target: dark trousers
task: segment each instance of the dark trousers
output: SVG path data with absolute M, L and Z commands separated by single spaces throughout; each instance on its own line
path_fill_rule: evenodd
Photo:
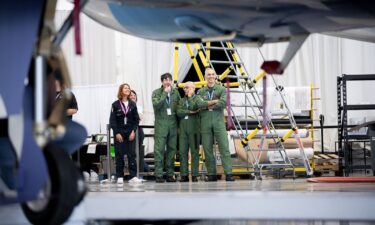
M 132 178 L 136 176 L 137 168 L 136 161 L 135 144 L 135 140 L 131 141 L 129 141 L 129 135 L 126 135 L 122 134 L 124 141 L 121 143 L 116 140 L 115 140 L 114 144 L 115 150 L 116 170 L 116 173 L 117 177 L 124 177 L 124 155 L 127 154 L 129 168 L 130 178 Z

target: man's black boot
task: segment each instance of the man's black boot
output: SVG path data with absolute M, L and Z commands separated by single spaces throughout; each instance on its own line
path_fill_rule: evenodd
M 196 176 L 192 176 L 192 182 L 198 182 L 198 178 Z
M 181 176 L 180 181 L 181 182 L 189 182 L 189 180 L 188 176 Z
M 233 178 L 232 174 L 227 174 L 226 177 L 226 179 L 224 180 L 232 182 L 235 181 L 234 176 Z
M 167 176 L 166 181 L 169 182 L 176 182 L 175 178 L 172 176 Z
M 217 176 L 215 175 L 207 175 L 205 181 L 208 182 L 216 182 L 217 180 Z
M 163 177 L 156 177 L 155 181 L 157 182 L 155 183 L 164 183 L 165 181 Z

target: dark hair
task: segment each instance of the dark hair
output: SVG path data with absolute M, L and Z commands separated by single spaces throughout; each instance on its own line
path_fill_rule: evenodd
M 137 102 L 137 93 L 133 90 L 131 90 L 131 94 L 132 93 L 135 95 L 136 99 Z
M 64 81 L 63 83 L 63 76 L 60 70 L 56 69 L 52 71 L 54 77 L 57 82 L 58 80 L 58 82 L 60 86 L 61 90 L 64 90 L 65 88 L 64 82 L 65 83 Z
M 53 72 L 55 79 L 59 81 L 61 84 L 63 80 L 63 78 L 62 74 L 60 70 L 54 70 Z
M 168 79 L 168 77 L 171 81 L 172 79 L 172 75 L 169 73 L 165 73 L 161 75 L 161 81 L 165 80 L 163 79 Z
M 130 85 L 126 83 L 124 83 L 120 85 L 118 89 L 117 96 L 118 99 L 121 100 L 123 96 L 122 94 L 122 90 L 124 86 L 128 86 L 130 90 Z

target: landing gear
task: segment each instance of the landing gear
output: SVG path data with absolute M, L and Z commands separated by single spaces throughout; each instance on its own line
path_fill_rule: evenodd
M 86 190 L 83 178 L 66 151 L 52 145 L 47 145 L 43 151 L 47 162 L 49 175 L 48 181 L 43 189 L 39 194 L 39 199 L 21 204 L 25 215 L 31 223 L 36 224 L 54 225 L 63 223 L 68 219 L 76 205 L 82 200 Z

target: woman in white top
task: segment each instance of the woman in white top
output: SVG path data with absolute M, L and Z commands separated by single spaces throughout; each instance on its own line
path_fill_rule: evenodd
M 117 96 L 117 100 L 113 102 L 111 110 L 110 119 L 110 125 L 113 131 L 115 137 L 114 142 L 116 165 L 117 184 L 123 184 L 124 170 L 124 154 L 127 154 L 128 158 L 129 171 L 131 179 L 136 178 L 135 181 L 137 181 L 137 171 L 135 146 L 135 135 L 137 131 L 139 123 L 139 117 L 137 109 L 136 103 L 130 99 L 130 85 L 125 83 L 120 85 L 118 91 Z

